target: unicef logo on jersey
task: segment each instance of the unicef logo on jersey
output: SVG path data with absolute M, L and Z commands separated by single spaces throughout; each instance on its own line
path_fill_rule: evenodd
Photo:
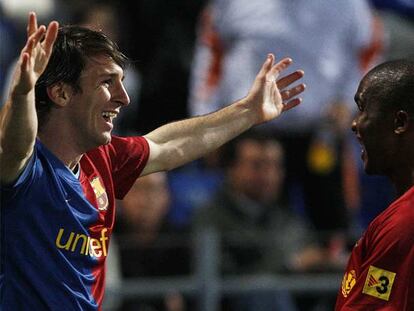
M 60 249 L 64 249 L 71 252 L 76 253 L 87 256 L 98 258 L 107 256 L 108 244 L 109 238 L 107 234 L 108 229 L 106 228 L 102 229 L 99 237 L 93 238 L 88 235 L 74 232 L 70 232 L 65 234 L 65 228 L 60 228 L 56 238 L 55 245 Z

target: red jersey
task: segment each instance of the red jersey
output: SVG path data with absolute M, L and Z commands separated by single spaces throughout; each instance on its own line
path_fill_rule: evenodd
M 412 187 L 372 221 L 364 234 L 354 247 L 343 279 L 341 288 L 338 294 L 335 310 L 339 311 L 354 310 L 362 310 L 405 311 L 414 310 L 414 187 Z

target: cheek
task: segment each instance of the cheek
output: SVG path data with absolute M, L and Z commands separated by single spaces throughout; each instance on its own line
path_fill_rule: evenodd
M 111 93 L 109 89 L 103 86 L 101 86 L 98 90 L 96 94 L 96 96 L 100 98 L 101 100 L 108 101 L 111 99 Z

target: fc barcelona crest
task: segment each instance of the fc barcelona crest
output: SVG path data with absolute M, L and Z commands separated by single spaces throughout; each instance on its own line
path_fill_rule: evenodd
M 90 182 L 91 185 L 94 191 L 96 198 L 99 211 L 103 211 L 107 210 L 108 204 L 108 199 L 105 188 L 104 187 L 101 182 L 99 177 L 98 176 L 93 178 Z

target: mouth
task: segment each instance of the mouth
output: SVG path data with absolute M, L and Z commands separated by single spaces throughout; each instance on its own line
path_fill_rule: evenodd
M 104 111 L 103 113 L 102 111 L 102 116 L 105 121 L 112 124 L 113 122 L 113 118 L 114 120 L 117 116 L 117 112 L 111 111 Z
M 360 136 L 358 135 L 356 135 L 356 137 L 360 145 L 361 149 L 360 153 L 361 159 L 365 160 L 364 159 L 366 155 L 366 152 L 365 147 Z
M 361 147 L 360 156 L 363 161 L 367 160 L 366 159 L 367 154 L 365 146 L 361 143 Z
M 362 161 L 363 159 L 364 161 L 366 154 L 366 152 L 364 148 L 361 148 L 361 153 L 360 153 Z

